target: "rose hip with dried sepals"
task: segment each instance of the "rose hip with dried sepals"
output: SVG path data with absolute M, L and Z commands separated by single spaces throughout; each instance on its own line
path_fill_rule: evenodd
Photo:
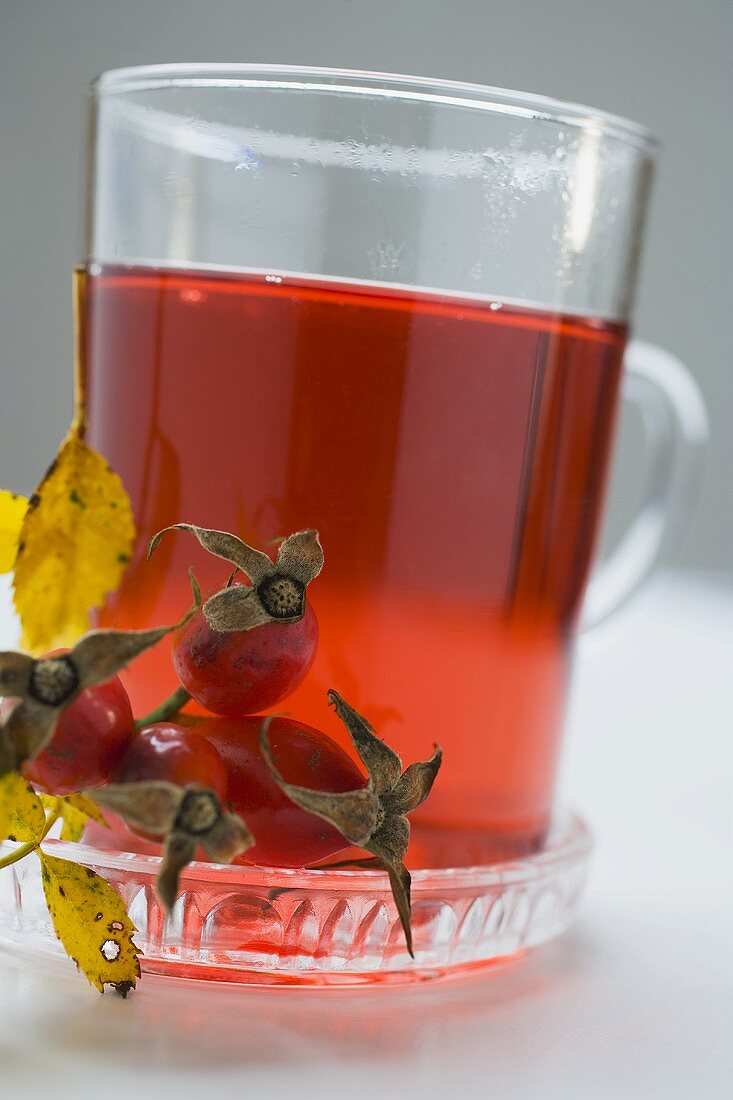
M 179 635 L 174 646 L 173 663 L 180 682 L 198 704 L 219 715 L 240 717 L 266 710 L 288 697 L 304 679 L 314 660 L 318 641 L 318 622 L 305 594 L 308 584 L 322 571 L 323 554 L 316 530 L 296 532 L 281 543 L 275 561 L 232 534 L 181 523 L 165 530 L 183 530 L 194 534 L 204 549 L 230 563 L 247 577 L 252 583 L 230 583 L 207 599 L 201 612 Z M 154 551 L 166 531 L 159 532 L 150 543 L 149 554 Z
M 164 780 L 153 779 L 124 783 L 113 783 L 94 791 L 94 799 L 103 807 L 109 809 L 122 818 L 132 830 L 162 838 L 163 856 L 156 882 L 158 897 L 167 912 L 171 912 L 178 893 L 180 873 L 194 858 L 199 845 L 213 861 L 228 863 L 252 844 L 252 836 L 245 822 L 239 817 L 223 807 L 217 794 L 211 789 L 195 784 L 183 786 Z
M 115 783 L 128 783 L 149 780 L 162 780 L 184 787 L 193 784 L 212 789 L 223 802 L 226 798 L 227 784 L 227 771 L 217 751 L 196 729 L 171 722 L 158 722 L 142 727 L 131 740 L 124 756 L 116 770 L 108 775 Z
M 218 753 L 227 771 L 228 781 L 226 798 L 232 808 L 246 820 L 255 837 L 255 843 L 240 860 L 279 866 L 302 867 L 329 857 L 349 846 L 339 831 L 313 814 L 300 808 L 279 788 L 260 750 L 261 715 L 237 719 L 218 718 L 205 720 L 197 726 L 196 733 L 210 743 Z M 275 717 L 270 720 L 270 736 L 273 756 L 282 772 L 295 784 L 337 792 L 350 791 L 364 785 L 366 780 L 355 762 L 341 747 L 324 733 L 306 724 L 289 718 Z
M 293 783 L 281 772 L 270 738 L 270 729 L 275 719 L 268 717 L 263 721 L 260 732 L 260 749 L 279 787 L 296 806 L 322 818 L 337 829 L 348 842 L 369 852 L 388 873 L 392 892 L 405 936 L 408 952 L 413 955 L 411 924 L 411 876 L 404 863 L 410 836 L 410 824 L 407 815 L 424 801 L 430 792 L 442 762 L 442 750 L 436 745 L 430 759 L 411 764 L 403 772 L 401 759 L 375 732 L 369 722 L 332 689 L 328 694 L 329 701 L 344 724 L 355 748 L 368 773 L 368 780 L 352 791 L 336 792 Z
M 123 756 L 134 733 L 134 721 L 129 698 L 119 678 L 115 676 L 105 683 L 85 689 L 61 712 L 51 737 L 39 755 L 20 764 L 21 771 L 39 790 L 59 796 L 70 794 L 85 786 L 96 786 L 106 781 Z M 0 704 L 0 723 L 8 720 L 17 704 L 10 699 L 1 699 Z
M 105 684 L 136 657 L 158 643 L 162 638 L 183 626 L 199 610 L 201 594 L 194 575 L 189 573 L 194 601 L 192 607 L 174 625 L 138 631 L 114 630 L 92 630 L 79 639 L 67 652 L 39 658 L 17 651 L 0 652 L 0 696 L 17 702 L 7 707 L 0 729 L 0 774 L 18 769 L 37 758 L 50 743 L 63 716 L 86 690 Z
M 311 606 L 307 604 L 302 619 L 292 624 L 268 623 L 247 631 L 219 632 L 210 626 L 203 613 L 199 613 L 174 641 L 173 663 L 178 678 L 194 700 L 210 712 L 220 715 L 238 717 L 266 710 L 288 697 L 300 684 L 314 663 L 318 640 L 318 624 Z
M 95 787 L 107 781 L 122 760 L 134 734 L 134 720 L 129 697 L 119 677 L 115 676 L 106 682 L 84 689 L 61 713 L 50 741 L 40 753 L 23 765 L 22 773 L 37 787 L 53 795 L 66 795 L 87 787 Z
M 193 785 L 212 790 L 221 802 L 225 801 L 227 782 L 226 770 L 216 750 L 192 728 L 173 722 L 158 722 L 145 725 L 135 733 L 117 767 L 106 778 L 114 784 L 127 784 L 154 781 L 163 781 L 183 788 Z M 121 844 L 129 843 L 123 836 L 127 830 L 145 841 L 155 841 L 155 834 L 124 822 L 107 822 L 116 828 L 118 824 L 124 829 Z M 109 834 L 90 823 L 88 833 L 94 843 L 106 844 Z

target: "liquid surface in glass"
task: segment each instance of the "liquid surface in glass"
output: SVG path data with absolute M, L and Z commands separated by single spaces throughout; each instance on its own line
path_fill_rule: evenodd
M 122 476 L 133 501 L 139 536 L 123 584 L 102 615 L 103 624 L 137 628 L 175 621 L 190 600 L 186 571 L 193 564 L 204 589 L 214 591 L 227 581 L 228 565 L 204 553 L 190 534 L 169 534 L 149 564 L 144 553 L 153 533 L 179 520 L 229 530 L 260 547 L 303 527 L 319 528 L 327 565 L 308 591 L 322 632 L 318 656 L 306 683 L 279 708 L 344 741 L 343 731 L 326 704 L 326 689 L 334 686 L 409 761 L 427 758 L 435 741 L 444 747 L 444 765 L 430 799 L 417 813 L 424 825 L 479 831 L 518 852 L 541 841 L 549 819 L 573 634 L 598 528 L 626 331 L 618 324 L 493 303 L 356 286 L 260 277 L 93 266 L 89 277 L 85 335 L 90 441 Z M 176 685 L 166 642 L 134 665 L 127 678 L 137 714 L 157 704 Z

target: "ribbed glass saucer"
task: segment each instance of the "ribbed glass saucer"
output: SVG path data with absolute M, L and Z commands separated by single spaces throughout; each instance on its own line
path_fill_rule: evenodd
M 242 864 L 227 866 L 201 862 L 191 864 L 183 875 L 180 895 L 170 918 L 163 913 L 153 890 L 160 857 L 50 840 L 43 845 L 55 856 L 72 859 L 97 871 L 119 891 L 138 930 L 135 938 L 143 953 L 142 970 L 183 977 L 250 984 L 307 984 L 318 986 L 414 981 L 455 976 L 517 955 L 559 935 L 574 921 L 592 844 L 585 825 L 568 813 L 558 815 L 541 849 L 521 857 L 465 866 L 441 866 L 414 870 L 412 888 L 415 959 L 409 957 L 384 872 L 361 869 L 284 869 Z M 62 953 L 44 902 L 38 859 L 29 857 L 0 873 L 0 939 L 33 953 Z

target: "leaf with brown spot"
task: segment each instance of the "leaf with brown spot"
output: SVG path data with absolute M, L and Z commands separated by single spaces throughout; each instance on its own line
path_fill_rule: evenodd
M 15 771 L 10 771 L 0 778 L 0 841 L 8 839 L 24 843 L 32 842 L 38 840 L 43 832 L 46 820 L 43 804 L 29 782 Z
M 55 930 L 67 953 L 91 983 L 102 993 L 106 984 L 119 986 L 126 991 L 135 986 L 140 974 L 139 951 L 132 939 L 135 928 L 128 916 L 121 898 L 113 888 L 93 871 L 69 861 L 50 856 L 39 850 L 44 893 Z
M 129 498 L 119 477 L 99 454 L 86 444 L 76 428 L 72 428 L 61 446 L 56 459 L 32 496 L 21 526 L 19 537 L 22 548 L 15 561 L 14 588 L 15 605 L 23 627 L 23 647 L 34 653 L 72 644 L 87 628 L 89 611 L 102 603 L 108 593 L 117 588 L 132 546 L 135 530 Z

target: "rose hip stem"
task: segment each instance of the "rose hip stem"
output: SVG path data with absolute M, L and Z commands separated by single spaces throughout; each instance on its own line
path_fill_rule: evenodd
M 146 715 L 136 720 L 135 725 L 137 729 L 155 723 L 166 721 L 178 715 L 182 708 L 190 701 L 191 697 L 189 693 L 183 686 L 179 686 L 163 701 Z

